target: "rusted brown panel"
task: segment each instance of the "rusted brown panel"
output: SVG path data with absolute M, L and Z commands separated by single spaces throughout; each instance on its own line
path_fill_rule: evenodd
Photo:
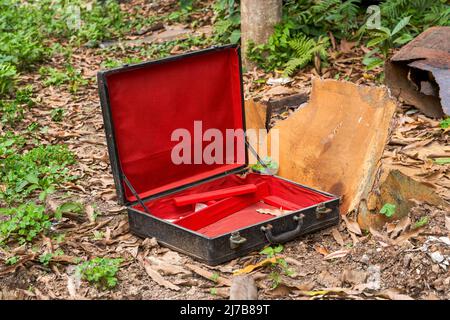
M 423 94 L 416 89 L 413 83 L 408 78 L 408 74 L 410 69 L 407 65 L 390 62 L 386 62 L 385 67 L 385 83 L 390 89 L 393 96 L 400 98 L 406 103 L 414 106 L 428 116 L 435 118 L 441 118 L 444 114 L 441 107 L 439 98 L 435 96 Z
M 390 59 L 393 61 L 425 60 L 427 64 L 439 68 L 450 68 L 450 27 L 431 27 L 422 33 L 409 43 L 407 44 Z
M 280 153 L 280 166 L 279 175 L 306 185 L 344 197 L 340 212 L 344 213 L 357 209 L 360 201 L 367 196 L 375 180 L 378 169 L 380 165 L 380 160 L 388 138 L 390 125 L 396 106 L 395 102 L 390 98 L 385 88 L 360 86 L 351 83 L 332 80 L 314 80 L 310 102 L 303 108 L 297 111 L 288 119 L 278 122 L 273 129 L 279 129 Z
M 390 87 L 394 94 L 399 96 L 408 104 L 414 105 L 428 116 L 439 118 L 446 114 L 450 114 L 450 27 L 432 27 L 425 31 L 404 47 L 391 58 L 391 62 L 386 65 L 386 84 Z M 414 74 L 420 70 L 425 72 L 422 76 L 429 78 L 426 82 L 430 81 L 436 83 L 439 89 L 439 96 L 428 95 L 421 92 L 420 88 L 421 84 L 419 81 L 413 82 L 414 78 Z M 428 77 L 426 72 L 431 73 Z

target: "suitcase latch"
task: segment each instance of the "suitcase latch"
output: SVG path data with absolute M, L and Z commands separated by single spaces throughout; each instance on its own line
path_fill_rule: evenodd
M 231 249 L 236 249 L 241 246 L 241 245 L 247 241 L 247 239 L 241 236 L 240 236 L 239 232 L 233 232 L 230 237 L 230 245 Z
M 331 208 L 327 208 L 323 202 L 316 207 L 316 217 L 317 219 L 321 219 L 324 218 L 325 214 L 326 215 L 333 211 L 332 210 Z

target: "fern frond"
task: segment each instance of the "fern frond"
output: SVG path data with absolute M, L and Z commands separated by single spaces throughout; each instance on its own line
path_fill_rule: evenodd
M 303 34 L 300 34 L 295 38 L 289 41 L 289 45 L 293 51 L 293 56 L 284 66 L 284 70 L 283 74 L 286 76 L 292 75 L 296 70 L 304 67 L 313 60 L 314 56 L 317 55 L 324 59 L 327 55 L 326 49 L 329 47 L 329 41 L 328 37 L 323 37 L 319 38 L 317 42 L 312 38 L 310 38 Z

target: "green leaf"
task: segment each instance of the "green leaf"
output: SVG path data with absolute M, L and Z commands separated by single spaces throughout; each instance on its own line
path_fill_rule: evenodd
M 241 35 L 241 34 L 240 30 L 234 30 L 231 34 L 229 39 L 230 43 L 235 44 L 236 44 L 240 41 Z
M 269 246 L 265 248 L 260 252 L 260 254 L 269 256 L 274 254 L 274 249 L 271 247 Z
M 283 251 L 284 247 L 280 244 L 278 246 L 274 248 L 274 252 L 277 253 L 281 253 Z
M 450 117 L 449 117 L 445 119 L 440 122 L 440 126 L 443 130 L 444 129 L 450 128 Z
M 58 211 L 62 213 L 70 213 L 68 212 L 76 213 L 80 213 L 82 212 L 84 208 L 83 204 L 82 204 L 78 202 L 66 202 L 58 207 L 57 210 Z
M 39 180 L 37 176 L 34 174 L 28 174 L 25 178 L 29 183 L 34 184 L 39 184 Z
M 393 216 L 395 213 L 396 209 L 396 205 L 389 203 L 387 203 L 381 208 L 380 213 L 385 215 L 385 216 L 389 218 Z
M 450 158 L 437 158 L 433 160 L 435 161 L 434 162 L 437 164 L 441 165 L 450 164 Z
M 407 16 L 399 21 L 398 23 L 394 28 L 391 33 L 391 36 L 395 35 L 397 33 L 405 27 L 409 23 L 411 16 Z
M 419 219 L 421 220 L 419 220 L 413 225 L 413 229 L 415 229 L 420 228 L 424 226 L 429 222 L 429 218 L 426 216 L 423 217 Z

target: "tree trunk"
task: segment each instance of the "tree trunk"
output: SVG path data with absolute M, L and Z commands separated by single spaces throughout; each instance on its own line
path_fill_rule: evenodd
M 241 0 L 241 36 L 242 50 L 244 66 L 248 69 L 252 67 L 252 63 L 248 61 L 246 55 L 249 41 L 253 41 L 256 45 L 266 43 L 270 36 L 272 35 L 275 25 L 281 21 L 282 15 L 282 0 Z

